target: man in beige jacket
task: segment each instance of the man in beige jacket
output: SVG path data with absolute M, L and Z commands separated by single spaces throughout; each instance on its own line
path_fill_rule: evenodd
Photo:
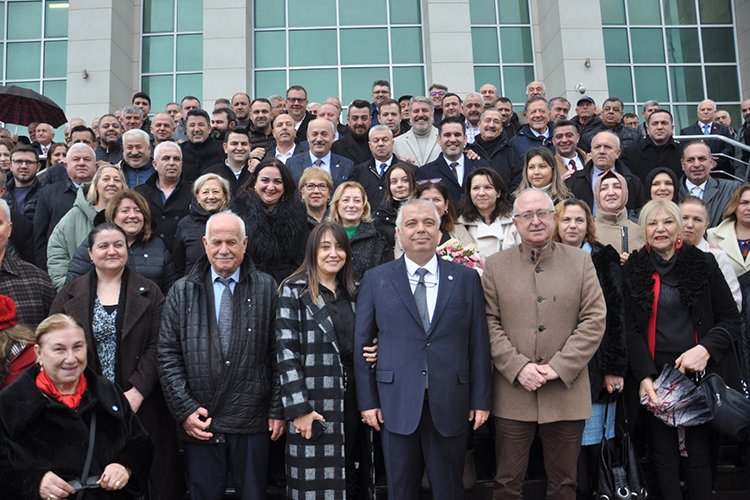
M 588 254 L 579 249 L 552 242 L 556 219 L 553 203 L 546 193 L 527 189 L 516 199 L 513 219 L 523 244 L 490 256 L 486 261 L 483 282 L 494 372 L 493 416 L 495 421 L 497 466 L 493 499 L 521 499 L 523 480 L 527 469 L 529 452 L 537 424 L 544 451 L 544 462 L 548 478 L 547 497 L 559 500 L 574 500 L 576 496 L 576 465 L 581 443 L 585 419 L 592 415 L 587 365 L 600 343 L 605 327 L 606 307 L 595 269 Z

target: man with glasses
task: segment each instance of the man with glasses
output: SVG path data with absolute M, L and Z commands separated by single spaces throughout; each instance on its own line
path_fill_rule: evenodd
M 36 176 L 39 169 L 39 157 L 37 152 L 32 146 L 22 145 L 14 148 L 11 152 L 11 171 L 14 177 L 6 184 L 7 190 L 3 197 L 7 202 L 10 208 L 22 214 L 29 220 L 33 220 L 37 204 L 40 183 Z
M 372 119 L 372 126 L 379 124 L 379 106 L 385 101 L 392 98 L 390 83 L 385 80 L 376 80 L 372 86 L 372 103 L 370 108 L 370 112 Z
M 295 121 L 296 137 L 296 143 L 303 141 L 307 134 L 307 128 L 310 121 L 316 117 L 307 111 L 308 102 L 306 89 L 299 85 L 294 85 L 287 90 L 286 97 L 286 106 L 288 113 Z
M 435 124 L 439 123 L 442 119 L 443 115 L 442 106 L 442 100 L 445 96 L 448 91 L 447 86 L 437 83 L 433 83 L 429 88 L 428 95 L 433 105 L 434 111 L 434 122 Z
M 520 500 L 531 446 L 538 425 L 548 480 L 547 497 L 562 500 L 575 500 L 577 464 L 585 421 L 592 413 L 587 364 L 600 344 L 605 329 L 606 307 L 595 269 L 588 254 L 572 247 L 552 242 L 556 221 L 554 205 L 550 197 L 542 191 L 527 189 L 514 202 L 514 222 L 522 242 L 520 248 L 513 248 L 488 256 L 482 277 L 494 369 L 493 419 L 495 424 L 497 468 L 494 497 Z

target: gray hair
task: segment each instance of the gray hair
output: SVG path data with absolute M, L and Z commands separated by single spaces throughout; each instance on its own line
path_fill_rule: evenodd
M 441 218 L 436 207 L 433 202 L 426 199 L 416 198 L 411 198 L 402 204 L 398 212 L 396 222 L 396 226 L 400 231 L 403 220 L 403 213 L 405 208 L 410 206 L 421 207 L 429 207 L 433 211 L 436 218 L 436 222 L 439 226 Z
M 73 151 L 77 149 L 85 149 L 91 154 L 96 162 L 96 154 L 93 148 L 84 143 L 75 143 L 70 146 L 66 154 L 66 161 L 70 161 Z
M 205 183 L 210 180 L 213 180 L 219 183 L 224 194 L 226 199 L 226 203 L 228 203 L 231 197 L 231 189 L 228 181 L 224 178 L 217 174 L 212 173 L 208 173 L 202 175 L 196 179 L 193 185 L 193 194 L 196 198 Z
M 551 111 L 552 107 L 553 107 L 555 102 L 560 101 L 566 103 L 570 108 L 571 104 L 566 98 L 562 97 L 554 97 L 548 101 L 548 111 Z
M 524 105 L 523 112 L 524 116 L 527 115 L 530 104 L 540 101 L 544 102 L 545 106 L 545 107 L 549 108 L 548 102 L 547 99 L 541 96 L 534 96 L 530 98 L 529 98 Z
M 543 93 L 547 94 L 546 93 L 546 86 L 544 83 L 544 82 L 538 80 L 534 80 L 527 85 L 526 90 L 526 94 L 528 94 L 529 88 L 530 87 L 532 83 L 537 82 L 541 83 L 543 91 Z
M 272 104 L 281 100 L 285 100 L 285 98 L 279 95 L 272 95 L 268 97 L 268 99 Z
M 656 106 L 660 106 L 659 102 L 656 100 L 648 100 L 643 104 L 643 108 L 645 108 L 656 105 Z
M 464 101 L 470 97 L 475 97 L 481 99 L 483 102 L 483 96 L 480 94 L 476 92 L 470 92 L 468 93 L 467 93 L 464 99 Z
M 555 206 L 554 202 L 547 192 L 545 192 L 538 189 L 532 188 L 527 188 L 520 192 L 516 197 L 513 204 L 513 217 L 516 217 L 518 214 L 518 201 L 525 193 L 530 192 L 534 192 L 539 193 L 545 196 L 550 205 L 550 209 L 554 211 L 555 210 Z
M 388 126 L 381 124 L 377 124 L 379 125 L 372 126 L 370 129 L 368 134 L 368 138 L 371 138 L 374 131 L 375 132 L 386 131 L 390 133 L 391 139 L 392 137 L 392 132 Z
M 0 199 L 0 208 L 1 208 L 5 211 L 7 218 L 8 223 L 12 222 L 11 217 L 11 211 L 9 206 L 6 200 L 1 198 Z
M 409 106 L 409 108 L 410 112 L 414 104 L 419 102 L 424 103 L 426 103 L 430 108 L 431 112 L 435 113 L 434 112 L 434 106 L 431 100 L 428 98 L 424 96 L 415 96 L 410 99 Z
M 150 145 L 150 139 L 148 133 L 140 129 L 134 129 L 126 131 L 122 134 L 123 143 L 126 137 L 131 137 L 139 139 L 148 146 Z
M 235 218 L 239 222 L 240 226 L 240 240 L 244 240 L 246 236 L 246 227 L 244 222 L 242 218 L 235 213 L 230 210 L 226 210 L 214 214 L 209 218 L 206 224 L 205 233 L 205 237 L 208 241 L 209 235 L 210 227 L 215 218 L 222 216 L 229 216 Z
M 121 116 L 123 116 L 127 114 L 138 114 L 141 119 L 143 119 L 143 113 L 141 109 L 133 105 L 123 107 L 121 112 Z
M 620 149 L 620 138 L 613 132 L 608 130 L 604 130 L 595 134 L 592 138 L 591 142 L 593 143 L 593 139 L 602 134 L 609 134 L 613 136 L 616 140 L 617 149 Z
M 158 144 L 154 150 L 154 154 L 153 158 L 158 160 L 159 152 L 165 147 L 173 147 L 177 149 L 179 153 L 180 158 L 182 161 L 182 151 L 179 145 L 172 141 L 165 141 Z

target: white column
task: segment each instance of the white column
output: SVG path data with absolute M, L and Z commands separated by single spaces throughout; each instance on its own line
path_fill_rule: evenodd
M 140 56 L 140 0 L 69 0 L 66 106 L 66 116 L 71 117 L 82 117 L 89 125 L 94 118 L 130 104 L 132 96 L 138 87 Z M 88 76 L 84 78 L 84 69 Z
M 601 15 L 599 3 L 588 0 L 540 0 L 532 2 L 533 30 L 536 53 L 537 77 L 546 84 L 548 98 L 562 96 L 567 98 L 574 108 L 581 95 L 574 88 L 579 83 L 583 83 L 587 89 L 585 94 L 594 98 L 598 106 L 609 96 L 606 72 L 604 46 Z M 573 108 L 570 116 L 576 115 Z M 585 65 L 588 59 L 590 66 Z
M 220 2 L 211 0 L 204 0 L 203 43 L 203 108 L 212 111 L 215 100 L 222 97 L 230 99 L 234 93 L 244 91 L 252 97 L 253 77 L 253 0 L 224 0 Z
M 422 4 L 424 10 L 423 15 L 423 30 L 425 41 L 425 51 L 427 74 L 426 86 L 436 83 L 445 84 L 450 91 L 462 95 L 475 90 L 469 0 L 425 0 Z M 427 87 L 424 91 L 426 96 Z

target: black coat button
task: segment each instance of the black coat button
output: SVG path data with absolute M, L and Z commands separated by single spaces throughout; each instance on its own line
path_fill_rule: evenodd
M 536 360 L 537 363 L 541 363 L 543 359 L 541 357 L 537 357 Z
M 536 273 L 540 273 L 541 271 L 542 270 L 538 267 L 536 267 L 535 270 Z
M 539 326 L 538 329 L 539 332 L 543 332 L 545 329 L 545 327 L 543 326 Z
M 542 302 L 543 298 L 540 296 L 538 296 L 537 299 L 538 302 Z

